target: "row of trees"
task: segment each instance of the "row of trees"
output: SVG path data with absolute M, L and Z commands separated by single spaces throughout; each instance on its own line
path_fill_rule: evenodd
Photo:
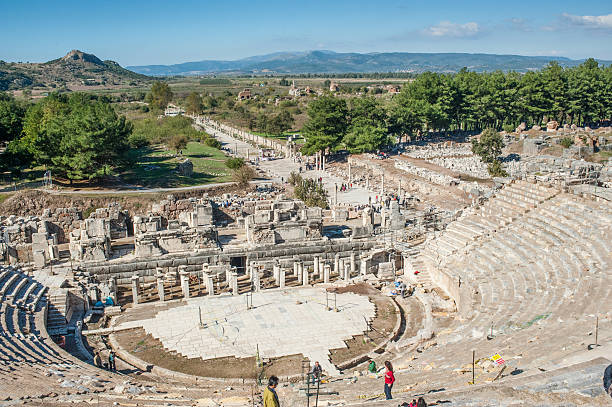
M 522 122 L 532 125 L 543 124 L 548 120 L 556 120 L 561 124 L 565 123 L 583 125 L 612 117 L 612 66 L 601 67 L 591 58 L 575 68 L 563 68 L 553 61 L 544 70 L 525 73 L 507 72 L 475 73 L 464 69 L 456 74 L 422 73 L 409 83 L 384 107 L 378 99 L 370 97 L 355 98 L 350 100 L 350 108 L 344 99 L 324 95 L 308 105 L 308 120 L 303 128 L 303 134 L 307 141 L 303 151 L 308 154 L 321 151 L 345 148 L 354 153 L 377 150 L 389 142 L 389 135 L 399 136 L 437 131 L 494 129 L 512 131 Z
M 540 71 L 533 71 L 523 74 L 508 72 L 475 73 L 464 69 L 456 74 L 423 73 L 404 87 L 394 100 L 389 113 L 389 122 L 392 132 L 396 134 L 413 133 L 417 131 L 458 129 L 467 130 L 479 130 L 489 127 L 499 130 L 513 131 L 521 122 L 540 124 L 548 120 L 555 120 L 561 123 L 582 125 L 609 118 L 612 114 L 612 66 L 600 67 L 595 60 L 590 59 L 575 68 L 563 68 L 554 61 Z
M 6 153 L 2 157 L 5 168 L 17 168 L 24 166 L 31 168 L 40 165 L 51 169 L 57 174 L 70 180 L 83 179 L 94 179 L 110 174 L 113 169 L 125 162 L 125 153 L 128 149 L 128 138 L 132 131 L 132 124 L 123 116 L 118 116 L 106 98 L 79 93 L 68 95 L 53 94 L 39 102 L 28 107 L 20 124 L 16 124 L 16 129 L 21 128 L 8 145 Z
M 307 112 L 309 118 L 302 130 L 302 134 L 307 141 L 302 148 L 302 152 L 309 154 L 329 149 L 346 148 L 352 153 L 359 153 L 375 150 L 387 144 L 390 140 L 388 134 L 387 115 L 380 102 L 373 97 L 364 97 L 352 99 L 350 109 L 345 99 L 337 98 L 329 95 L 320 97 L 309 104 Z

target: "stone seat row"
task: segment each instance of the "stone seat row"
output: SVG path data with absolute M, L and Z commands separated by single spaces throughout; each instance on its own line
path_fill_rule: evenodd
M 601 306 L 612 293 L 612 274 L 608 265 L 612 262 L 609 241 L 601 230 L 610 231 L 610 206 L 605 204 L 595 205 L 588 201 L 575 201 L 571 196 L 555 197 L 487 237 L 472 243 L 462 252 L 450 256 L 443 266 L 446 273 L 459 277 L 474 289 L 472 312 L 467 319 L 454 323 L 447 334 L 439 336 L 437 342 L 448 344 L 436 354 L 444 360 L 449 360 L 454 352 L 465 347 L 467 342 L 474 347 L 476 341 L 487 346 L 498 342 L 508 347 L 515 343 L 528 344 L 535 328 L 540 336 L 543 325 L 553 334 L 565 333 L 565 338 L 577 338 L 577 332 L 585 332 L 591 322 L 583 322 L 585 314 L 601 312 Z M 543 339 L 526 348 L 534 350 L 532 360 L 537 361 L 536 355 L 551 352 L 550 343 Z M 493 333 L 500 341 L 487 342 L 483 337 L 491 332 L 490 326 L 494 326 Z M 588 212 L 596 227 L 585 227 L 584 212 Z M 441 267 L 430 260 L 429 267 Z M 568 205 L 575 209 L 563 211 Z M 570 318 L 573 324 L 564 324 Z

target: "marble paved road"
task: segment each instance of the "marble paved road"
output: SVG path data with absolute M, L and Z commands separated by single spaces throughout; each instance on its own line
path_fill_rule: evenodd
M 291 158 L 284 158 L 268 161 L 259 161 L 260 168 L 267 172 L 272 179 L 277 182 L 287 181 L 292 172 L 299 172 L 300 163 Z M 205 126 L 206 131 L 215 137 L 221 142 L 223 146 L 235 152 L 242 157 L 246 157 L 248 152 L 249 157 L 252 159 L 259 156 L 259 150 L 244 141 L 236 139 L 221 131 L 214 130 L 213 128 Z M 338 203 L 355 204 L 367 204 L 370 196 L 374 202 L 376 194 L 361 187 L 356 186 L 347 192 L 337 192 Z M 336 187 L 347 181 L 323 171 L 305 171 L 301 174 L 305 177 L 317 179 L 321 177 L 331 202 L 335 204 L 335 191 Z

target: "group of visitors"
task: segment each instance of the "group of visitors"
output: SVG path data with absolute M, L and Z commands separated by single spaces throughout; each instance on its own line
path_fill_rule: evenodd
M 108 361 L 109 362 L 105 363 L 102 362 L 102 358 L 99 351 L 95 351 L 95 353 L 93 361 L 95 366 L 99 368 L 104 368 L 114 372 L 116 372 L 116 355 L 114 351 L 110 351 L 109 355 L 108 356 Z
M 343 182 L 340 187 L 340 192 L 345 192 L 352 188 L 352 183 L 344 184 Z

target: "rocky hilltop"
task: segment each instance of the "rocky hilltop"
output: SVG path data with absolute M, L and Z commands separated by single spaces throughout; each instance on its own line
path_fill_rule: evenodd
M 120 86 L 137 86 L 148 80 L 147 76 L 130 71 L 122 67 L 116 62 L 109 60 L 103 61 L 94 55 L 77 50 L 72 50 L 63 57 L 43 63 L 7 63 L 0 60 L 0 90 L 17 90 L 27 88 L 59 89 L 82 90 L 99 86 L 107 87 Z

